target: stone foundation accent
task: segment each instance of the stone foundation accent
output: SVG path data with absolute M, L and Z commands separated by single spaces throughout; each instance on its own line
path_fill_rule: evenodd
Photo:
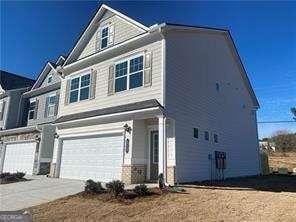
M 21 141 L 30 140 L 34 140 L 38 137 L 40 137 L 40 133 L 36 132 L 38 133 L 18 133 L 18 134 L 2 136 L 1 138 L 3 141 L 4 142 L 10 142 Z
M 169 185 L 174 185 L 176 181 L 176 176 L 175 171 L 176 173 L 175 166 L 168 166 L 167 169 L 167 181 Z
M 146 178 L 146 169 L 147 169 L 146 165 L 125 165 L 123 166 L 122 167 L 122 181 L 127 185 L 132 184 L 141 183 L 145 182 Z

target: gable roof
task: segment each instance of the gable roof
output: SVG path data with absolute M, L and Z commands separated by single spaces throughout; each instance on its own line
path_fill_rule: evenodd
M 83 42 L 90 33 L 92 29 L 95 25 L 97 21 L 99 21 L 106 11 L 109 11 L 113 13 L 130 23 L 146 32 L 149 31 L 149 28 L 142 24 L 119 12 L 120 11 L 115 10 L 104 4 L 102 4 L 92 18 L 84 30 L 79 37 L 73 48 L 68 55 L 68 56 L 64 64 L 65 65 L 67 65 L 72 58 L 78 50 L 78 49 L 82 47 Z
M 32 88 L 32 90 L 36 89 L 36 88 L 40 87 L 40 86 L 48 74 L 52 69 L 55 70 L 58 65 L 62 65 L 65 61 L 65 57 L 61 55 L 57 60 L 56 63 L 55 63 L 48 61 L 44 66 L 42 69 L 41 73 L 39 74 L 35 83 Z
M 1 70 L 0 71 L 0 80 L 1 88 L 6 91 L 7 90 L 18 89 L 23 88 L 27 88 L 27 87 L 31 88 L 33 85 L 35 81 L 32 79 L 14 74 L 12 73 Z

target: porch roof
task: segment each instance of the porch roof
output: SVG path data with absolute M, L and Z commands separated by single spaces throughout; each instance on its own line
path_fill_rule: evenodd
M 163 108 L 161 104 L 155 99 L 151 99 L 153 100 L 147 100 L 139 102 L 131 103 L 117 106 L 100 109 L 89 111 L 78 113 L 62 116 L 58 118 L 55 122 L 56 123 L 60 123 L 70 121 L 83 119 L 93 117 L 106 115 L 132 111 L 159 107 L 159 108 Z

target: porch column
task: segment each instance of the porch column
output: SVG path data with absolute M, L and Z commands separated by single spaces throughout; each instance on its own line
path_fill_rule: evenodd
M 160 116 L 158 117 L 159 123 L 159 153 L 158 157 L 159 161 L 158 162 L 158 174 L 159 174 L 163 173 L 164 177 L 164 181 L 166 182 L 166 168 L 167 164 L 166 151 L 166 117 L 164 116 Z

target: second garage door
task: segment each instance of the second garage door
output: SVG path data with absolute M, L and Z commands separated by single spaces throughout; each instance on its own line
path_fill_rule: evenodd
M 63 178 L 79 179 L 83 180 L 92 179 L 98 181 L 106 182 L 117 179 L 121 180 L 121 170 L 123 151 L 123 137 L 121 133 L 116 135 L 100 136 L 83 138 L 67 139 L 64 140 L 62 150 L 60 172 L 60 177 Z
M 33 172 L 34 159 L 35 155 L 36 146 L 36 142 L 30 142 L 26 143 L 21 143 L 7 144 L 5 153 L 4 160 L 3 172 L 18 172 L 16 171 L 24 172 L 27 174 L 32 174 Z

